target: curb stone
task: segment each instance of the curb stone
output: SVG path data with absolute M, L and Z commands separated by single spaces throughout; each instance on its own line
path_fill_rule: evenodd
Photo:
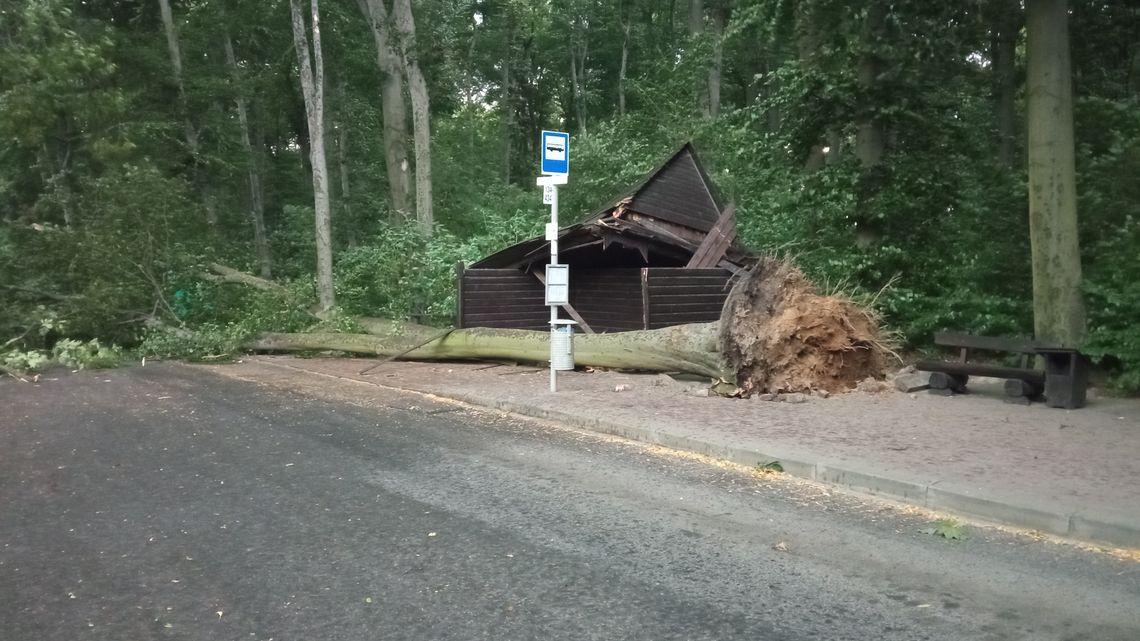
M 938 487 L 938 482 L 924 483 L 896 479 L 824 463 L 815 463 L 748 448 L 714 443 L 692 437 L 666 433 L 652 429 L 581 416 L 522 403 L 490 400 L 469 394 L 438 393 L 459 401 L 539 419 L 549 420 L 579 428 L 705 455 L 750 467 L 778 461 L 788 475 L 841 487 L 865 494 L 884 497 L 907 504 L 960 515 L 996 524 L 1028 529 L 1087 542 L 1140 549 L 1140 527 L 1090 518 L 1081 515 L 1047 511 L 979 497 L 962 492 Z

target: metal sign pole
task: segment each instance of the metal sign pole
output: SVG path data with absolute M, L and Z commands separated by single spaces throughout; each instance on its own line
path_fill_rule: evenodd
M 567 183 L 569 171 L 569 133 L 542 130 L 540 138 L 541 174 L 537 181 L 538 185 L 550 188 L 551 221 L 547 226 L 546 238 L 550 244 L 550 259 L 547 269 L 546 292 L 546 301 L 550 308 L 550 392 L 557 392 L 556 361 L 561 362 L 556 357 L 556 335 L 560 328 L 558 309 L 560 304 L 569 304 L 569 279 L 568 268 L 556 268 L 558 261 L 558 185 Z M 572 343 L 568 343 L 565 347 L 572 364 Z M 572 334 L 572 327 L 566 327 Z
M 557 376 L 555 366 L 555 333 L 558 329 L 558 305 L 550 305 L 550 389 L 552 393 L 557 391 Z M 551 185 L 551 223 L 554 229 L 558 230 L 558 185 Z M 558 265 L 558 245 L 557 232 L 550 242 L 550 265 Z

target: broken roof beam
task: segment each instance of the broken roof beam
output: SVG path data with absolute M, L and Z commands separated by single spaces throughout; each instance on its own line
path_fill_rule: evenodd
M 715 266 L 720 262 L 736 237 L 735 216 L 735 203 L 730 203 L 701 243 L 686 266 L 688 268 L 707 268 Z

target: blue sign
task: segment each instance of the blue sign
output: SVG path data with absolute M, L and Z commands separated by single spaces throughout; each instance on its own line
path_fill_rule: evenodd
M 553 175 L 569 175 L 569 133 L 548 131 L 543 130 L 541 136 L 541 173 Z

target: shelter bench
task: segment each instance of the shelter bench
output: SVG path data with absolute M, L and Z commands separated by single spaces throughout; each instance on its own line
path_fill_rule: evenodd
M 1084 404 L 1088 377 L 1086 361 L 1078 350 L 1051 343 L 1025 339 L 979 336 L 963 334 L 937 333 L 934 337 L 935 344 L 959 349 L 958 361 L 919 361 L 915 366 L 917 370 L 931 372 L 930 385 L 932 392 L 947 395 L 964 392 L 971 375 L 1006 379 L 1004 389 L 1010 400 L 1027 404 L 1044 396 L 1048 406 L 1074 409 Z M 1020 354 L 1020 367 L 1010 367 L 970 361 L 971 355 L 977 351 Z M 1045 370 L 1034 368 L 1034 361 L 1038 356 L 1043 357 Z

